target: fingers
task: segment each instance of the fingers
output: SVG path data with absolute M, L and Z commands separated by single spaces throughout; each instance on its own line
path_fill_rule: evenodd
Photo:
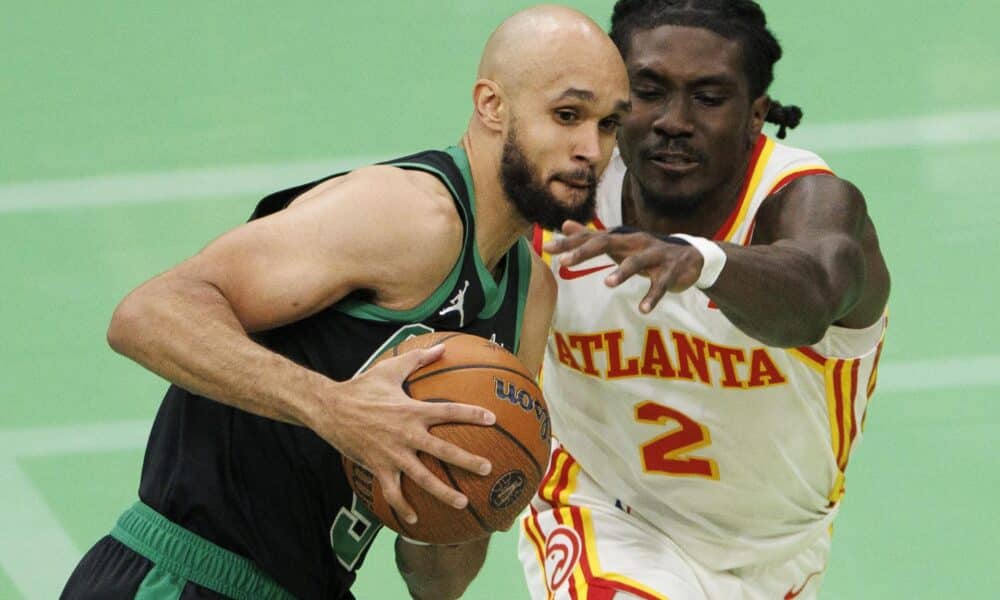
M 408 524 L 413 525 L 419 520 L 416 512 L 406 499 L 402 492 L 401 481 L 401 474 L 405 475 L 435 498 L 445 504 L 459 510 L 464 509 L 468 503 L 468 497 L 447 485 L 436 476 L 414 455 L 404 463 L 401 471 L 383 472 L 378 477 L 384 499 L 395 512 L 400 519 Z
M 394 368 L 399 375 L 401 380 L 405 379 L 412 372 L 422 367 L 434 362 L 443 356 L 445 349 L 444 344 L 439 344 L 425 349 L 417 349 L 406 352 L 398 356 L 387 360 L 387 363 L 392 362 Z
M 487 459 L 469 452 L 456 445 L 435 436 L 430 432 L 420 447 L 422 451 L 443 461 L 479 475 L 488 475 L 492 468 L 491 464 Z
M 384 499 L 395 512 L 400 519 L 411 525 L 417 523 L 417 516 L 415 511 L 402 494 L 400 472 L 390 473 L 379 473 L 379 481 Z
M 404 466 L 403 473 L 441 502 L 457 509 L 464 509 L 468 503 L 468 498 L 442 481 L 436 476 L 417 458 L 414 458 Z
M 690 286 L 690 282 L 679 282 L 679 274 L 682 270 L 680 263 L 672 259 L 672 254 L 665 255 L 658 247 L 650 247 L 645 251 L 634 255 L 628 256 L 622 260 L 617 269 L 605 278 L 605 284 L 611 287 L 615 287 L 636 274 L 650 278 L 650 285 L 647 292 L 639 304 L 640 313 L 649 313 L 657 305 L 667 292 L 680 292 Z
M 426 422 L 427 426 L 444 423 L 464 423 L 489 426 L 496 422 L 496 417 L 494 413 L 481 407 L 453 402 L 433 402 L 423 404 L 421 408 L 427 417 Z
M 605 282 L 609 287 L 615 287 L 634 275 L 639 274 L 646 271 L 651 262 L 649 258 L 646 254 L 626 256 L 614 271 L 606 277 Z
M 617 241 L 606 233 L 590 231 L 589 230 L 562 240 L 569 243 L 563 250 L 563 254 L 560 259 L 561 265 L 570 266 L 580 263 L 596 256 L 605 254 L 617 261 Z
M 644 297 L 640 302 L 639 309 L 641 313 L 648 313 L 652 311 L 668 290 L 672 281 L 674 269 L 666 269 L 666 271 L 658 276 L 651 279 L 651 283 L 649 289 Z
M 585 225 L 578 222 L 572 219 L 564 221 L 562 226 L 561 231 L 564 235 L 571 235 L 583 231 L 587 231 L 588 229 Z
M 543 245 L 543 250 L 550 254 L 559 254 L 573 249 L 585 241 L 592 235 L 599 233 L 573 220 L 566 220 L 560 230 L 564 237 L 550 240 Z

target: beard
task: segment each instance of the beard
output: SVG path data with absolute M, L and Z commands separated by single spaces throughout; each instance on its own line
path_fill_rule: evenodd
M 565 220 L 573 220 L 583 223 L 591 221 L 595 214 L 597 178 L 593 168 L 558 172 L 543 180 L 543 176 L 535 166 L 529 162 L 517 141 L 515 128 L 512 127 L 503 147 L 500 174 L 502 189 L 519 214 L 527 221 L 537 223 L 546 229 L 558 231 Z M 572 182 L 586 181 L 585 197 L 573 205 L 571 201 L 561 202 L 550 190 L 549 185 L 555 181 Z

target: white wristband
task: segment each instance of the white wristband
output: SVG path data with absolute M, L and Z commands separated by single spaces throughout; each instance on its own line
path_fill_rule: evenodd
M 703 264 L 700 275 L 694 286 L 700 289 L 706 289 L 715 284 L 725 265 L 727 257 L 723 249 L 714 241 L 701 237 L 674 233 L 669 236 L 682 239 L 696 249 L 703 256 Z

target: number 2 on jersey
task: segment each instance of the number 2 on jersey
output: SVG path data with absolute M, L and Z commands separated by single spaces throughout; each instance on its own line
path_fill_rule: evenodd
M 640 455 L 644 471 L 648 473 L 656 473 L 674 476 L 699 477 L 717 480 L 719 477 L 717 463 L 711 459 L 691 455 L 686 453 L 711 444 L 711 437 L 707 428 L 678 410 L 649 401 L 644 401 L 635 405 L 635 419 L 642 423 L 665 425 L 671 422 L 678 424 L 672 430 L 645 443 L 640 446 Z

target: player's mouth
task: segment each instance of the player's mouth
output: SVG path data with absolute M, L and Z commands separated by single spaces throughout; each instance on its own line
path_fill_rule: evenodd
M 572 191 L 587 193 L 591 192 L 596 185 L 595 179 L 590 177 L 578 178 L 560 177 L 556 177 L 555 180 Z
M 687 174 L 695 170 L 701 165 L 701 161 L 696 157 L 692 155 L 684 153 L 668 152 L 658 152 L 650 155 L 649 160 L 659 169 L 673 175 L 682 175 Z
M 568 187 L 585 191 L 591 189 L 594 185 L 592 181 L 586 180 L 579 180 L 557 179 L 561 183 L 562 183 Z

